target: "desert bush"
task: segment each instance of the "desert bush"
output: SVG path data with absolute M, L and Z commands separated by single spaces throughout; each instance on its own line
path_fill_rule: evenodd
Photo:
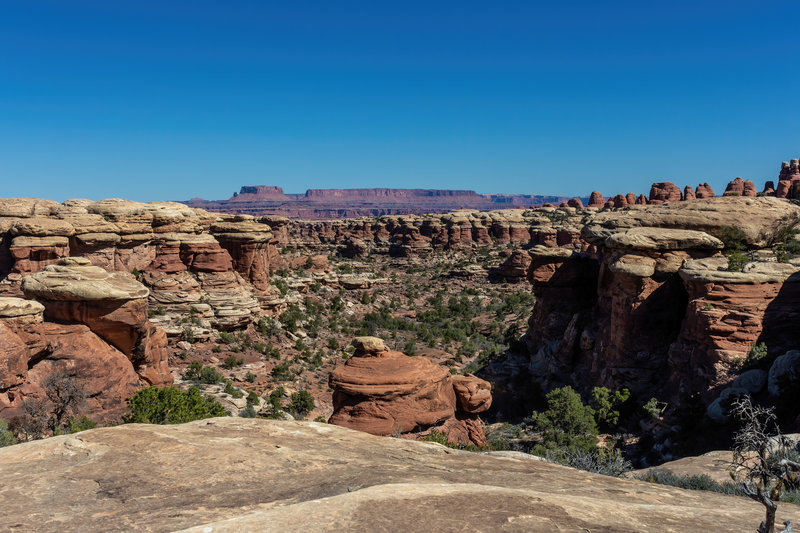
M 172 386 L 164 387 L 151 386 L 140 390 L 126 401 L 131 412 L 123 417 L 123 423 L 177 424 L 206 418 L 226 416 L 227 414 L 221 405 L 212 398 L 202 395 L 197 387 L 190 387 L 186 392 Z
M 732 482 L 725 482 L 721 483 L 714 481 L 711 477 L 706 474 L 694 475 L 679 475 L 665 469 L 652 469 L 643 474 L 636 476 L 636 479 L 649 482 L 692 490 L 703 490 L 727 494 L 744 496 L 744 492 Z
M 17 440 L 14 434 L 10 430 L 6 421 L 0 418 L 0 447 L 4 447 L 12 445 L 17 443 Z
M 301 390 L 303 391 L 296 392 L 291 395 L 290 400 L 289 410 L 292 415 L 299 418 L 303 418 L 307 413 L 314 409 L 314 400 L 312 395 L 306 390 Z
M 590 406 L 584 405 L 578 393 L 567 385 L 549 392 L 546 396 L 547 408 L 544 412 L 533 412 L 529 420 L 536 428 L 542 432 L 542 444 L 533 452 L 539 455 L 546 455 L 548 451 L 561 450 L 588 452 L 595 452 L 597 448 L 597 436 L 598 430 L 595 420 L 595 412 Z
M 605 387 L 594 387 L 592 390 L 591 405 L 595 412 L 595 418 L 598 425 L 607 429 L 612 429 L 618 425 L 620 413 L 618 407 L 630 398 L 630 391 L 626 388 L 613 392 L 609 389 Z
M 184 373 L 184 378 L 188 380 L 199 381 L 205 384 L 215 384 L 220 382 L 223 380 L 223 376 L 212 367 L 204 367 L 200 361 L 192 361 Z
M 224 367 L 229 370 L 244 364 L 244 360 L 242 357 L 238 357 L 234 355 L 229 355 L 225 360 L 223 364 Z

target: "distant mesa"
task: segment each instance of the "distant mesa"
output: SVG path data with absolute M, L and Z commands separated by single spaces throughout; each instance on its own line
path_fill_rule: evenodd
M 589 198 L 574 198 L 559 196 L 516 194 L 480 194 L 471 190 L 373 188 L 345 189 L 308 189 L 304 194 L 286 194 L 282 187 L 261 185 L 243 186 L 228 199 L 211 201 L 196 197 L 182 203 L 209 211 L 257 215 L 278 215 L 292 218 L 323 219 L 348 218 L 366 216 L 419 214 L 446 212 L 463 208 L 482 210 L 564 204 L 571 200 L 573 205 L 579 202 L 585 202 Z

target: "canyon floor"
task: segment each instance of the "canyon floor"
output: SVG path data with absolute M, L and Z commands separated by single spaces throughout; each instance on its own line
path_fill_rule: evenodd
M 129 425 L 92 430 L 0 449 L 0 498 L 3 502 L 3 528 L 12 531 L 194 531 L 201 532 L 265 531 L 463 531 L 595 531 L 618 532 L 753 531 L 763 517 L 763 507 L 746 499 L 700 491 L 689 491 L 643 482 L 602 476 L 543 462 L 531 456 L 510 452 L 477 453 L 454 450 L 435 444 L 375 436 L 327 424 L 232 418 L 220 418 L 173 426 Z M 777 521 L 800 521 L 800 508 L 781 504 Z

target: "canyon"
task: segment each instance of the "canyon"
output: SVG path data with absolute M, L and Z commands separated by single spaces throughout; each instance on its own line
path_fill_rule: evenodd
M 631 409 L 623 426 L 639 466 L 650 466 L 723 443 L 732 430 L 731 403 L 745 395 L 775 408 L 784 431 L 800 431 L 796 401 L 800 383 L 800 337 L 795 326 L 800 298 L 800 209 L 794 197 L 800 166 L 794 159 L 782 165 L 777 187 L 770 183 L 759 193 L 752 181 L 736 178 L 718 198 L 707 184 L 682 189 L 670 182 L 653 183 L 649 196 L 622 193 L 607 199 L 598 193 L 532 209 L 473 209 L 316 220 L 296 219 L 276 214 L 220 213 L 175 202 L 142 203 L 119 199 L 54 201 L 30 198 L 0 200 L 0 415 L 24 441 L 60 432 L 69 413 L 103 425 L 116 423 L 128 412 L 127 399 L 149 386 L 199 387 L 235 417 L 162 430 L 167 432 L 220 431 L 219 439 L 239 439 L 243 431 L 259 432 L 279 450 L 289 446 L 286 434 L 296 431 L 317 443 L 330 435 L 369 454 L 376 453 L 369 433 L 412 455 L 440 448 L 411 440 L 433 440 L 464 449 L 489 450 L 508 425 L 520 429 L 549 392 L 568 385 L 587 399 L 597 387 L 630 392 L 630 406 L 654 402 L 658 412 L 649 419 Z M 264 502 L 244 491 L 234 497 L 242 513 L 222 505 L 217 511 L 184 516 L 174 527 L 206 525 L 223 531 L 266 515 L 279 521 L 303 512 L 301 503 L 348 496 L 338 489 L 276 499 L 283 511 L 263 509 Z M 22 479 L 12 449 L 92 457 L 95 437 L 101 450 L 160 436 L 127 424 L 5 449 L 8 473 Z M 48 429 L 40 422 L 65 388 L 80 389 L 81 409 L 54 415 Z M 557 466 L 508 453 L 488 460 L 517 461 L 529 476 Z M 249 189 L 236 196 L 279 197 L 278 189 Z M 376 482 L 357 497 L 385 499 L 384 488 Z M 477 482 L 451 479 L 443 490 L 474 498 L 452 484 Z M 430 483 L 428 471 L 396 483 Z M 685 508 L 678 515 L 705 524 L 694 509 Z M 126 507 L 133 521 L 143 520 L 140 508 Z M 651 494 L 651 488 L 638 485 L 630 493 Z M 491 485 L 506 491 L 524 490 L 516 485 Z M 689 432 L 708 441 L 687 444 Z M 632 531 L 610 520 L 609 530 Z M 163 512 L 193 503 L 176 501 Z M 254 206 L 241 199 L 244 212 Z M 331 193 L 310 194 L 328 200 Z

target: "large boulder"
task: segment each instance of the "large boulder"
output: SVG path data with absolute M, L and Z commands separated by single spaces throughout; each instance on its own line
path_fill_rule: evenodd
M 381 339 L 373 337 L 358 337 L 352 343 L 356 349 L 352 357 L 343 365 L 335 369 L 330 375 L 329 384 L 333 391 L 334 414 L 329 419 L 330 423 L 378 435 L 420 434 L 435 429 L 445 432 L 453 443 L 485 445 L 484 426 L 476 414 L 486 410 L 491 404 L 490 384 L 473 376 L 453 378 L 448 371 L 422 357 L 409 357 L 397 351 L 389 350 Z
M 655 204 L 679 201 L 682 199 L 680 188 L 671 182 L 660 182 L 658 183 L 653 183 L 651 187 L 648 203 Z
M 800 383 L 800 350 L 792 350 L 776 358 L 769 370 L 768 379 L 768 391 L 773 396 L 783 396 L 788 394 L 796 397 Z

